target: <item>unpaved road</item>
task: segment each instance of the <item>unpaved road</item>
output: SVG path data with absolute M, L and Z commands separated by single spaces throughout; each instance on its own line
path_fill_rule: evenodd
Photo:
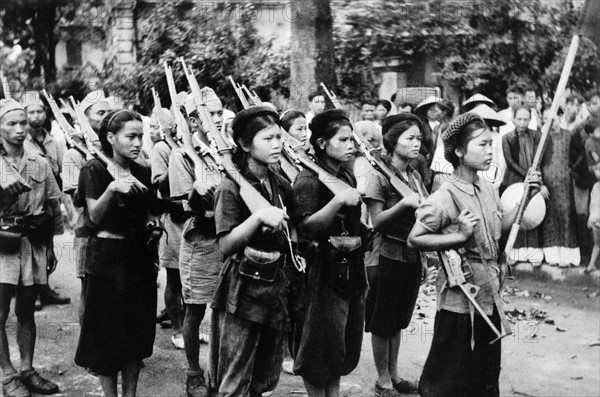
M 503 340 L 502 353 L 501 394 L 507 396 L 600 396 L 600 346 L 589 346 L 600 341 L 600 297 L 592 296 L 597 287 L 561 286 L 521 279 L 511 285 L 531 292 L 531 297 L 508 296 L 506 308 L 510 310 L 517 308 L 527 313 L 532 309 L 544 310 L 555 325 L 524 319 L 516 323 L 513 335 Z M 56 246 L 61 258 L 57 272 L 51 276 L 51 285 L 72 299 L 71 305 L 47 307 L 36 313 L 38 336 L 34 364 L 46 376 L 58 383 L 64 396 L 102 396 L 101 389 L 95 377 L 73 363 L 79 332 L 77 313 L 79 282 L 75 277 L 71 245 L 72 234 L 57 237 Z M 186 364 L 183 351 L 175 350 L 170 343 L 171 330 L 158 328 L 153 356 L 144 361 L 145 366 L 140 377 L 139 396 L 185 396 L 184 388 Z M 409 379 L 418 379 L 431 342 L 435 309 L 433 296 L 422 293 L 411 327 L 404 333 L 400 356 L 402 376 Z M 365 334 L 361 359 L 357 369 L 350 375 L 342 379 L 344 394 L 350 396 L 371 396 L 376 376 L 373 364 L 369 333 Z M 274 396 L 301 396 L 304 389 L 300 378 L 283 374 Z M 18 365 L 18 353 L 14 335 L 15 318 L 12 314 L 8 326 L 12 360 Z M 163 307 L 162 298 L 164 282 L 164 271 L 159 274 L 159 308 Z M 534 291 L 553 296 L 550 300 L 533 297 Z M 206 360 L 207 346 L 201 345 L 202 361 Z

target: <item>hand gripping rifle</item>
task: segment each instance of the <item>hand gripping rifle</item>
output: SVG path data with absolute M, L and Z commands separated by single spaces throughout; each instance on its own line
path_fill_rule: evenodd
M 285 155 L 280 157 L 280 164 L 282 169 L 293 183 L 297 175 L 302 168 L 299 166 L 300 162 L 292 149 L 289 154 L 288 152 L 289 148 L 284 139 L 283 144 L 284 150 L 283 154 Z M 306 269 L 306 260 L 298 254 L 293 248 L 292 236 L 286 223 L 283 231 L 288 243 L 288 247 L 291 260 L 297 270 L 302 273 L 305 273 Z M 258 106 L 262 105 L 262 102 L 256 93 L 248 94 L 248 99 L 245 98 L 243 89 L 238 86 L 233 79 L 229 75 L 229 79 L 241 102 L 247 104 L 246 109 L 250 107 L 250 102 L 252 102 L 252 106 Z M 283 205 L 283 210 L 287 212 L 287 208 Z M 284 204 L 280 196 L 279 197 L 280 203 Z M 286 132 L 281 128 L 280 129 L 282 134 Z M 287 152 L 290 157 L 286 157 Z M 249 92 L 244 86 L 245 90 Z
M 143 189 L 147 189 L 145 185 L 142 183 L 130 173 L 124 170 L 115 162 L 103 152 L 95 148 L 93 141 L 97 139 L 97 135 L 89 123 L 87 118 L 72 96 L 71 95 L 70 100 L 75 113 L 77 123 L 80 127 L 84 135 L 84 139 L 87 145 L 87 148 L 90 154 L 102 162 L 111 176 L 116 181 L 124 180 L 135 184 Z
M 162 140 L 173 150 L 180 147 L 178 143 L 173 137 L 171 131 L 165 128 L 160 119 L 159 115 L 160 109 L 162 109 L 160 98 L 155 88 L 153 86 L 151 89 L 153 97 L 155 107 L 157 114 L 157 121 L 159 125 L 160 135 Z
M 458 288 L 463 292 L 469 303 L 481 316 L 497 337 L 489 342 L 492 344 L 507 336 L 512 334 L 509 324 L 505 322 L 505 318 L 503 313 L 499 313 L 502 323 L 502 332 L 494 325 L 483 309 L 477 302 L 475 298 L 481 288 L 467 281 L 472 275 L 472 270 L 468 264 L 462 264 L 462 259 L 459 253 L 455 250 L 437 251 L 440 262 L 443 267 L 447 277 L 447 284 L 448 288 Z M 428 194 L 421 184 L 417 182 L 416 186 L 421 200 L 427 199 Z
M 370 164 L 374 168 L 384 175 L 388 180 L 393 188 L 403 197 L 406 197 L 414 193 L 411 188 L 402 181 L 382 160 L 374 156 L 373 153 L 378 151 L 378 149 L 373 148 L 371 144 L 352 126 L 353 133 L 353 137 L 358 149 L 365 158 Z M 334 93 L 328 90 L 324 83 L 320 83 L 325 93 L 336 109 L 343 109 L 343 107 Z
M 77 150 L 88 160 L 93 156 L 91 154 L 85 145 L 73 139 L 73 136 L 77 136 L 83 138 L 79 132 L 73 127 L 69 123 L 60 110 L 55 100 L 52 95 L 47 93 L 46 90 L 42 90 L 42 93 L 45 97 L 48 102 L 53 114 L 63 133 L 68 146 Z
M 203 99 L 201 91 L 197 81 L 192 71 L 187 65 L 184 60 L 180 58 L 182 65 L 193 95 L 197 111 L 204 127 L 214 142 L 217 148 L 220 163 L 222 164 L 223 170 L 239 187 L 241 197 L 252 214 L 260 210 L 272 207 L 274 206 L 264 197 L 260 193 L 240 172 L 233 161 L 232 156 L 232 149 L 228 142 L 215 125 Z

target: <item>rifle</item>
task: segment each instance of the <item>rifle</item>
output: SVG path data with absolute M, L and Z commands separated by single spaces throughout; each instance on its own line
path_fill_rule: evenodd
M 76 118 L 75 112 L 71 105 L 66 101 L 61 98 L 59 98 L 59 100 L 61 104 L 67 111 L 74 121 Z
M 265 198 L 261 194 L 253 185 L 248 182 L 238 169 L 232 159 L 232 149 L 225 138 L 221 134 L 211 117 L 202 98 L 202 93 L 192 70 L 188 67 L 183 58 L 179 58 L 191 89 L 199 116 L 201 119 L 204 127 L 212 138 L 217 148 L 220 159 L 224 172 L 238 185 L 241 197 L 252 214 L 260 210 L 272 207 L 274 206 Z
M 301 162 L 289 145 L 284 142 L 282 155 L 279 162 L 282 170 L 290 181 L 294 181 L 299 173 L 302 169 Z M 255 92 L 253 96 L 244 84 L 244 86 L 240 86 L 229 76 L 230 81 L 241 103 L 244 104 L 244 110 L 252 106 L 259 106 L 263 103 Z M 247 99 L 244 90 L 248 93 L 249 97 Z
M 82 135 L 78 133 L 75 128 L 71 126 L 62 113 L 59 108 L 55 100 L 52 95 L 47 93 L 45 89 L 42 92 L 48 102 L 54 116 L 61 129 L 64 133 L 65 139 L 67 144 L 70 148 L 74 148 L 78 151 L 88 160 L 91 156 L 91 155 L 87 147 L 78 142 L 73 140 L 72 136 L 78 136 Z
M 81 129 L 84 135 L 84 139 L 87 145 L 89 153 L 102 162 L 111 176 L 115 181 L 124 180 L 135 184 L 147 190 L 146 186 L 142 183 L 129 172 L 122 169 L 120 166 L 104 153 L 100 150 L 96 149 L 93 142 L 97 135 L 89 123 L 87 118 L 72 96 L 71 95 L 70 100 L 74 110 L 77 122 Z
M 242 89 L 233 79 L 231 75 L 229 75 L 228 78 L 235 92 L 239 99 L 242 104 L 243 108 L 246 109 L 250 107 L 250 105 L 242 90 Z
M 448 289 L 458 287 L 463 293 L 469 302 L 481 316 L 490 328 L 496 334 L 496 338 L 488 343 L 492 344 L 507 336 L 512 334 L 510 327 L 506 330 L 506 326 L 501 327 L 502 332 L 494 325 L 483 309 L 477 302 L 475 298 L 481 287 L 473 285 L 466 280 L 472 276 L 472 270 L 468 264 L 462 265 L 462 260 L 460 254 L 454 250 L 447 250 L 442 252 L 438 252 L 439 259 L 443 266 L 447 276 Z
M 250 92 L 250 91 L 244 83 L 241 87 L 241 88 L 245 94 L 249 99 L 255 106 L 258 106 L 262 104 L 262 102 L 258 96 L 255 92 Z
M 159 125 L 160 135 L 162 140 L 173 150 L 179 147 L 179 144 L 175 140 L 172 135 L 171 131 L 167 130 L 162 124 L 158 116 L 158 112 L 162 109 L 160 98 L 157 92 L 153 86 L 151 89 L 154 101 L 155 107 L 157 110 L 157 121 Z
M 314 160 L 311 156 L 307 154 L 301 142 L 292 136 L 281 127 L 284 153 L 289 164 L 285 164 L 287 169 L 292 166 L 301 171 L 302 167 L 309 169 L 317 174 L 318 179 L 335 195 L 349 189 L 349 185 L 338 178 L 332 175 L 318 164 Z M 247 93 L 254 104 L 261 106 L 262 102 L 254 91 L 250 92 L 245 85 L 242 87 Z M 282 163 L 282 170 L 284 166 Z
M 353 138 L 358 149 L 372 167 L 381 173 L 387 178 L 391 185 L 403 198 L 414 193 L 412 189 L 406 184 L 380 159 L 375 157 L 372 153 L 378 151 L 378 149 L 373 148 L 371 144 L 352 126 L 353 134 Z M 328 90 L 324 83 L 320 83 L 325 93 L 336 109 L 343 109 L 343 107 L 334 93 Z
M 200 178 L 204 171 L 203 163 L 209 169 L 213 170 L 222 168 L 218 162 L 218 158 L 207 145 L 197 139 L 197 142 L 201 149 L 203 156 L 198 155 L 194 142 L 194 138 L 189 128 L 186 120 L 176 102 L 176 93 L 174 79 L 171 67 L 165 61 L 164 68 L 172 104 L 171 111 L 173 118 L 181 137 L 182 143 L 182 148 L 187 157 L 192 161 L 194 168 L 196 179 Z
M 11 99 L 12 97 L 10 90 L 10 86 L 8 80 L 4 74 L 2 70 L 0 70 L 0 82 L 2 85 L 3 90 L 5 99 Z

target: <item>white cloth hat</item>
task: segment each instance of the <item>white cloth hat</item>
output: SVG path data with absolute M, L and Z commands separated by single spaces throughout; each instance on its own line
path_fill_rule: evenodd
M 120 110 L 124 109 L 124 102 L 119 98 L 115 96 L 110 96 L 106 97 L 106 102 L 108 102 L 109 108 L 112 110 Z
M 211 102 L 215 102 L 222 103 L 221 101 L 212 88 L 208 87 L 204 87 L 200 90 L 202 103 L 206 103 L 207 104 Z M 195 102 L 192 94 L 189 94 L 186 100 L 186 104 L 185 105 L 188 116 L 192 111 L 196 110 Z
M 101 90 L 96 90 L 87 94 L 85 98 L 82 100 L 80 105 L 83 112 L 84 112 L 90 107 L 95 104 L 99 102 L 104 102 L 109 103 L 103 91 Z
M 157 120 L 163 128 L 171 128 L 173 125 L 173 120 L 171 116 L 171 114 L 169 110 L 165 108 L 159 108 L 155 107 L 154 109 L 153 107 L 152 117 L 150 117 L 154 120 Z
M 22 95 L 21 100 L 23 107 L 25 109 L 29 106 L 37 104 L 43 107 L 44 105 L 42 101 L 38 91 L 27 91 Z
M 1 118 L 6 114 L 13 111 L 19 110 L 23 111 L 25 110 L 22 104 L 11 98 L 9 99 L 1 99 L 0 102 L 0 118 Z

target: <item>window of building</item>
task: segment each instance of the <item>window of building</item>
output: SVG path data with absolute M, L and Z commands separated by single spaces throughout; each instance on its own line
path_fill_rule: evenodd
M 69 66 L 80 66 L 82 63 L 82 42 L 74 40 L 69 40 L 67 43 L 67 61 Z

